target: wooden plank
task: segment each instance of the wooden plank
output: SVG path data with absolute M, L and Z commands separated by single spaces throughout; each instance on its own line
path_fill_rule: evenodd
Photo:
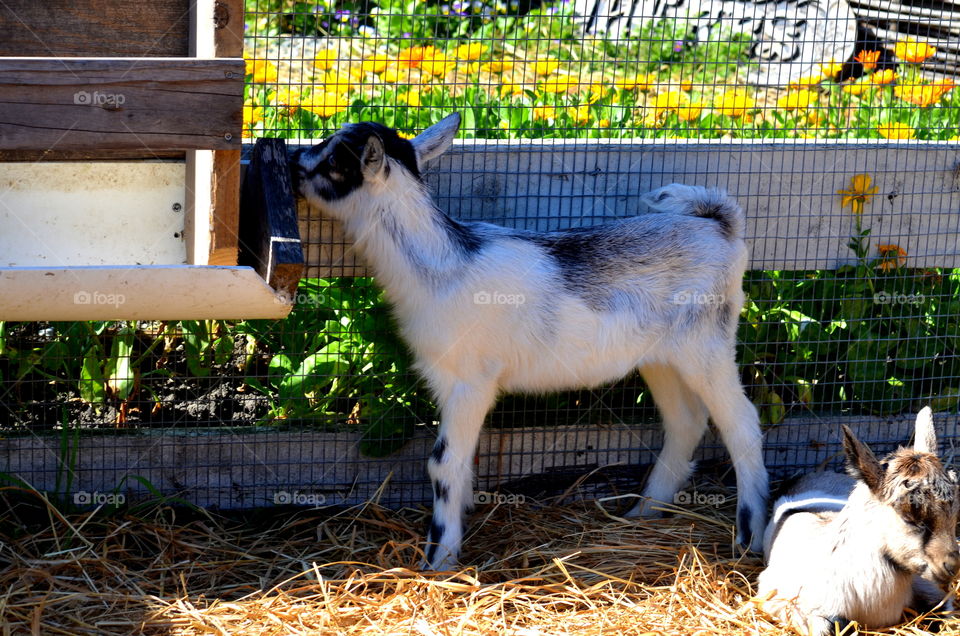
M 141 482 L 127 477 L 135 474 L 168 495 L 178 495 L 199 506 L 240 509 L 274 505 L 277 493 L 323 494 L 327 504 L 355 505 L 377 498 L 382 505 L 393 506 L 429 503 L 432 494 L 424 463 L 435 440 L 435 432 L 422 427 L 402 449 L 382 459 L 360 454 L 360 434 L 353 432 L 294 431 L 252 427 L 208 430 L 147 430 L 131 434 L 81 435 L 72 472 L 76 491 L 110 493 L 122 483 L 129 502 L 151 498 Z M 491 492 L 501 486 L 532 493 L 545 484 L 559 495 L 577 478 L 599 467 L 608 467 L 602 474 L 620 489 L 620 495 L 638 486 L 662 445 L 662 433 L 658 424 L 642 425 L 589 425 L 540 428 L 486 429 L 481 433 L 476 466 L 476 489 Z M 838 457 L 840 450 L 840 423 L 846 423 L 880 455 L 910 441 L 913 430 L 913 414 L 890 417 L 793 417 L 766 431 L 765 461 L 773 476 L 784 477 L 801 467 L 809 469 Z M 0 437 L 0 471 L 17 476 L 41 490 L 54 491 L 58 482 L 61 436 Z M 725 451 L 712 430 L 696 453 L 704 472 L 729 471 Z M 958 415 L 934 415 L 946 460 L 953 460 L 960 425 Z M 240 452 L 246 460 L 236 461 Z
M 160 265 L 152 266 L 123 265 L 96 267 L 60 267 L 0 268 L 0 320 L 27 321 L 228 319 L 285 318 L 292 305 L 281 301 L 253 269 L 246 267 L 216 267 L 181 265 Z
M 55 149 L 43 150 L 0 150 L 0 162 L 64 162 L 117 161 L 140 160 L 154 160 L 185 161 L 185 152 L 180 150 L 150 151 L 142 149 L 99 150 L 76 150 L 64 151 Z
M 702 142 L 621 140 L 565 141 L 544 140 L 513 142 L 471 140 L 459 141 L 428 170 L 425 178 L 440 208 L 463 221 L 486 221 L 517 228 L 548 230 L 590 225 L 640 213 L 639 195 L 662 185 L 677 182 L 724 188 L 742 204 L 747 216 L 747 237 L 753 269 L 834 269 L 853 260 L 846 244 L 855 224 L 849 208 L 842 208 L 838 190 L 848 187 L 852 175 L 868 172 L 880 190 L 863 213 L 863 226 L 871 228 L 871 244 L 894 243 L 908 251 L 908 267 L 960 267 L 960 149 L 955 144 L 924 142 L 815 141 L 805 140 Z M 325 219 L 300 202 L 298 210 L 310 276 L 348 276 L 369 274 L 334 220 Z M 291 142 L 291 150 L 308 144 Z
M 0 3 L 0 56 L 99 57 L 165 57 L 184 56 L 188 54 L 188 31 L 189 0 L 151 0 L 148 5 L 127 0 L 5 0 Z
M 212 265 L 236 265 L 238 257 L 240 192 L 240 150 L 218 150 L 213 152 L 213 168 L 211 176 L 211 220 L 210 229 L 211 233 L 208 263 Z
M 244 5 L 243 0 L 216 0 L 213 17 L 215 28 L 215 57 L 242 57 L 244 45 L 243 39 L 245 26 L 244 19 Z
M 0 167 L 0 267 L 185 264 L 186 256 L 183 237 L 184 219 L 184 166 L 181 162 L 137 162 L 101 163 L 6 163 Z
M 244 181 L 240 209 L 240 264 L 253 266 L 278 294 L 285 295 L 291 303 L 303 272 L 304 260 L 285 144 L 282 139 L 259 139 L 256 144 Z
M 0 111 L 0 150 L 136 150 L 144 153 L 191 149 L 239 149 L 242 118 L 243 61 L 239 59 L 72 59 L 0 58 L 0 91 L 3 95 L 3 105 Z

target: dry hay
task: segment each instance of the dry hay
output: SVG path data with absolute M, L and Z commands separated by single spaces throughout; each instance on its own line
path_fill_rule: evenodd
M 25 518 L 32 508 L 18 503 L 0 525 L 0 622 L 3 634 L 361 634 L 724 634 L 785 634 L 749 603 L 760 564 L 755 557 L 733 557 L 730 506 L 683 511 L 671 518 L 652 521 L 627 521 L 609 512 L 615 505 L 586 502 L 546 507 L 533 505 L 484 507 L 474 513 L 463 562 L 478 564 L 457 573 L 422 574 L 415 571 L 426 510 L 387 511 L 373 504 L 335 513 L 320 511 L 285 511 L 233 520 L 164 508 L 127 517 L 63 516 L 43 501 L 44 526 Z M 895 633 L 925 634 L 915 621 Z M 949 621 L 943 633 L 960 633 L 960 621 Z

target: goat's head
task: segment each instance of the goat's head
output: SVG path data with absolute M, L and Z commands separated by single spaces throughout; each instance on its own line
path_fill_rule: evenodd
M 367 191 L 370 186 L 384 185 L 392 175 L 407 179 L 409 183 L 420 184 L 421 170 L 427 161 L 443 153 L 450 145 L 459 128 L 460 116 L 455 112 L 410 140 L 400 137 L 396 131 L 380 124 L 371 122 L 344 125 L 340 131 L 312 148 L 295 152 L 292 157 L 293 171 L 297 189 L 313 205 L 337 218 L 350 214 L 351 205 L 343 205 L 359 190 Z
M 915 442 L 912 448 L 901 448 L 879 462 L 869 448 L 857 439 L 849 428 L 844 426 L 844 446 L 850 474 L 865 483 L 877 505 L 876 510 L 884 518 L 868 531 L 879 535 L 884 545 L 884 556 L 893 567 L 920 575 L 942 585 L 949 583 L 956 575 L 960 566 L 960 557 L 955 536 L 958 513 L 958 489 L 956 473 L 945 469 L 937 454 L 937 441 L 930 408 L 926 406 L 917 416 L 915 427 Z

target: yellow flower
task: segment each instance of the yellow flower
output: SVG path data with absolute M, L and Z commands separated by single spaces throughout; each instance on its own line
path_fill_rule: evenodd
M 820 64 L 819 68 L 823 76 L 826 77 L 832 78 L 840 74 L 843 69 L 843 63 L 839 63 L 832 59 L 830 61 L 824 64 Z
M 421 96 L 419 90 L 411 90 L 398 96 L 399 101 L 413 107 L 419 107 L 421 104 Z
M 656 95 L 654 102 L 655 115 L 658 117 L 671 110 L 677 110 L 680 106 L 690 102 L 685 95 L 678 91 L 667 91 Z
M 739 117 L 745 115 L 747 111 L 752 109 L 756 106 L 754 101 L 743 89 L 727 90 L 721 95 L 717 96 L 714 102 L 714 107 L 720 114 L 735 117 Z
M 516 98 L 523 97 L 525 94 L 523 85 L 508 83 L 501 85 L 500 92 L 501 97 L 507 97 Z
M 454 51 L 454 57 L 461 60 L 470 61 L 474 61 L 480 58 L 486 51 L 487 47 L 481 43 L 468 43 L 456 47 Z
M 543 59 L 538 59 L 533 62 L 533 69 L 535 74 L 544 76 L 552 74 L 554 72 L 560 67 L 560 61 L 552 58 L 541 58 Z
M 698 101 L 679 106 L 676 111 L 679 117 L 682 121 L 689 122 L 697 120 L 701 115 L 703 108 L 703 104 Z
M 567 114 L 579 125 L 583 125 L 588 123 L 590 119 L 589 105 L 582 105 L 577 107 L 568 107 L 566 110 Z
M 864 204 L 869 203 L 870 197 L 875 196 L 879 187 L 871 185 L 872 179 L 868 174 L 860 174 L 852 176 L 849 189 L 845 190 L 838 190 L 836 193 L 842 195 L 841 208 L 850 205 L 854 214 L 861 214 Z
M 322 91 L 318 91 L 301 102 L 300 107 L 323 118 L 328 118 L 346 110 L 349 105 L 349 101 L 346 96 L 338 92 Z
M 341 94 L 345 94 L 355 87 L 355 81 L 353 77 L 349 75 L 331 71 L 326 74 L 324 78 L 324 83 L 327 90 Z
M 851 95 L 858 96 L 862 94 L 866 91 L 871 88 L 872 84 L 870 81 L 859 81 L 854 83 L 842 84 L 842 91 Z
M 411 47 L 401 50 L 398 55 L 397 61 L 400 68 L 418 68 L 425 57 L 431 56 L 437 51 L 435 47 L 429 46 L 427 47 Z
M 436 76 L 445 74 L 456 67 L 456 62 L 448 57 L 441 51 L 433 47 L 424 47 L 430 50 L 429 55 L 425 55 L 420 64 L 421 70 L 428 74 Z
M 928 84 L 899 84 L 894 89 L 894 94 L 902 100 L 916 105 L 922 107 L 927 107 L 940 101 L 941 97 L 954 88 L 954 83 L 949 79 L 945 79 L 938 83 Z
M 534 120 L 551 121 L 556 120 L 556 108 L 551 106 L 540 106 L 532 108 L 532 115 Z
M 500 121 L 498 125 L 501 130 L 509 131 L 510 127 L 510 123 L 508 121 L 504 120 L 500 120 Z
M 391 59 L 382 54 L 380 55 L 375 55 L 362 61 L 361 64 L 361 71 L 364 73 L 370 73 L 379 74 L 386 70 Z
M 299 91 L 294 92 L 290 87 L 283 86 L 273 93 L 270 100 L 272 104 L 279 107 L 283 107 L 290 111 L 294 110 L 301 104 L 301 95 Z
M 816 93 L 810 90 L 802 89 L 804 90 L 792 91 L 780 97 L 777 102 L 777 108 L 784 110 L 796 110 L 801 111 L 807 109 L 811 104 L 816 102 L 818 97 Z
M 586 101 L 589 104 L 593 104 L 603 98 L 607 91 L 607 90 L 602 84 L 591 84 L 588 89 L 588 93 Z
M 897 122 L 882 124 L 877 127 L 878 133 L 883 137 L 887 139 L 902 140 L 916 139 L 916 131 L 909 125 Z
M 897 77 L 895 72 L 891 69 L 884 69 L 873 73 L 870 77 L 870 82 L 875 85 L 882 85 L 889 84 L 895 81 Z
M 877 249 L 881 259 L 877 266 L 879 270 L 886 271 L 895 270 L 906 265 L 907 252 L 896 244 L 880 244 Z
M 245 59 L 245 71 L 246 75 L 252 75 L 252 83 L 275 83 L 278 79 L 278 71 L 276 66 L 271 62 L 264 60 L 257 60 Z
M 821 72 L 819 74 L 801 77 L 793 81 L 788 84 L 788 89 L 795 90 L 818 85 L 825 79 L 825 75 Z
M 486 63 L 481 66 L 481 69 L 490 73 L 501 73 L 511 71 L 514 67 L 514 62 L 508 60 L 502 59 L 500 60 L 494 60 Z
M 314 65 L 321 70 L 328 70 L 333 67 L 339 56 L 337 51 L 330 49 L 324 49 L 317 52 L 314 61 Z
M 600 119 L 597 124 L 599 128 L 609 128 L 611 124 L 610 120 L 605 118 L 604 119 Z
M 264 109 L 261 107 L 255 107 L 251 104 L 244 104 L 243 109 L 243 125 L 242 136 L 245 138 L 250 138 L 253 136 L 252 129 L 264 119 Z
M 381 76 L 382 80 L 387 83 L 398 83 L 407 84 L 412 83 L 411 70 L 406 67 L 400 68 L 391 62 L 384 71 Z
M 882 51 L 861 50 L 854 59 L 861 64 L 865 72 L 869 72 L 875 69 Z
M 936 52 L 936 48 L 920 41 L 919 43 L 915 38 L 909 37 L 904 40 L 897 42 L 895 46 L 895 56 L 908 63 L 921 63 L 933 56 Z
M 397 133 L 398 136 L 404 139 L 410 140 L 416 137 L 416 133 L 410 133 L 398 130 Z
M 650 74 L 642 74 L 630 77 L 625 77 L 613 80 L 613 84 L 614 88 L 622 90 L 633 90 L 635 89 L 643 91 L 649 90 L 656 81 L 656 75 L 652 73 Z
M 541 88 L 544 92 L 553 94 L 564 93 L 579 86 L 579 82 L 578 78 L 570 75 L 555 75 L 544 80 L 541 84 Z

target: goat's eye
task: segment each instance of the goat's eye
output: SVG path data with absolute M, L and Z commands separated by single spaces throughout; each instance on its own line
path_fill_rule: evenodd
M 657 202 L 661 202 L 670 197 L 669 193 L 665 192 L 661 192 L 656 196 L 655 201 Z
M 328 157 L 327 162 L 326 162 L 329 168 L 334 169 L 337 167 L 337 163 L 334 155 L 330 154 Z

